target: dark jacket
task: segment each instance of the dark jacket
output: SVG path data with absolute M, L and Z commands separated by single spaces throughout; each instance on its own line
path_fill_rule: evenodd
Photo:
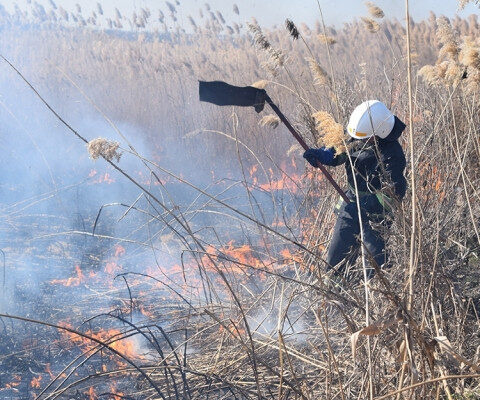
M 349 188 L 346 194 L 354 200 L 355 192 L 354 173 L 357 182 L 362 208 L 369 213 L 380 214 L 384 212 L 390 199 L 401 200 L 405 195 L 407 184 L 404 174 L 406 163 L 404 152 L 398 140 L 405 128 L 405 124 L 395 116 L 395 124 L 390 134 L 384 139 L 376 137 L 374 142 L 352 139 L 350 143 L 350 156 L 354 167 L 353 169 L 346 153 L 336 155 L 328 165 L 337 166 L 341 164 L 345 164 Z

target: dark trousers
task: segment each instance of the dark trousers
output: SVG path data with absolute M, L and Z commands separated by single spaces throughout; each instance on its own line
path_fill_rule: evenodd
M 348 271 L 349 267 L 354 264 L 360 251 L 360 225 L 356 203 L 353 201 L 348 204 L 343 203 L 337 213 L 338 215 L 326 260 L 329 264 L 328 269 L 334 269 L 336 274 L 343 274 Z M 378 266 L 385 268 L 387 267 L 387 259 L 385 251 L 385 242 L 380 231 L 371 227 L 371 220 L 364 211 L 362 213 L 362 220 L 367 260 L 373 257 Z M 370 265 L 367 271 L 369 279 L 374 276 L 374 268 Z

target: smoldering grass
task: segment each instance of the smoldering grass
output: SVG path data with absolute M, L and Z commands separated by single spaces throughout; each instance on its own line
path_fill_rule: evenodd
M 100 157 L 104 157 L 107 161 L 111 161 L 114 159 L 119 162 L 122 154 L 119 150 L 119 143 L 114 141 L 110 141 L 104 138 L 99 137 L 88 142 L 87 149 L 92 159 L 96 160 Z
M 272 114 L 264 116 L 259 122 L 259 125 L 264 126 L 272 127 L 273 129 L 277 128 L 280 123 L 281 122 L 279 117 L 275 115 Z

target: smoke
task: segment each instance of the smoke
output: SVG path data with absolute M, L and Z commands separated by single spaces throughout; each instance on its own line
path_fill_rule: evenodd
M 167 210 L 184 209 L 190 225 L 196 229 L 213 226 L 233 239 L 235 234 L 245 235 L 245 231 L 234 232 L 225 222 L 228 212 L 220 211 L 212 199 L 201 195 L 194 189 L 157 170 L 131 153 L 129 146 L 103 117 L 80 95 L 73 97 L 66 82 L 52 86 L 32 82 L 51 105 L 72 127 L 89 140 L 99 137 L 120 142 L 124 154 L 118 164 L 121 169 L 164 202 L 166 209 L 155 208 L 138 187 L 104 161 L 90 159 L 85 144 L 73 135 L 45 106 L 8 66 L 2 64 L 0 123 L 3 132 L 0 143 L 3 155 L 0 161 L 3 179 L 1 185 L 2 238 L 0 245 L 6 256 L 6 274 L 5 289 L 0 306 L 1 311 L 20 313 L 38 313 L 38 307 L 47 305 L 33 299 L 50 299 L 58 297 L 65 305 L 79 303 L 78 299 L 89 294 L 86 284 L 99 289 L 107 282 L 112 285 L 116 274 L 128 272 L 143 272 L 152 266 L 168 269 L 179 261 L 182 245 L 170 240 L 168 245 L 162 240 L 173 232 L 164 223 L 173 221 Z M 150 135 L 127 121 L 116 121 L 117 127 L 139 153 L 147 159 L 151 159 L 244 212 L 263 218 L 273 210 L 271 194 L 264 190 L 252 192 L 257 208 L 249 207 L 244 187 L 238 183 L 243 173 L 222 168 L 208 172 L 197 167 L 195 160 L 205 156 L 184 154 L 185 142 L 169 143 L 168 149 L 151 146 Z M 122 281 L 117 280 L 115 289 L 124 296 L 127 288 Z M 59 282 L 67 283 L 71 284 L 66 301 Z M 113 256 L 118 245 L 127 249 L 123 258 Z M 97 303 L 99 308 L 111 306 L 112 299 L 107 297 Z M 109 272 L 104 271 L 108 262 L 122 265 Z M 29 70 L 35 66 L 17 65 L 22 70 Z M 156 170 L 155 177 L 148 168 Z M 77 267 L 82 271 L 80 278 Z
M 94 161 L 89 158 L 86 146 L 68 131 L 4 63 L 2 71 L 0 107 L 1 147 L 0 169 L 2 173 L 0 207 L 2 217 L 0 247 L 5 255 L 5 280 L 0 306 L 1 311 L 29 314 L 40 306 L 39 299 L 57 298 L 65 305 L 74 303 L 78 297 L 68 295 L 68 301 L 61 296 L 62 290 L 54 290 L 49 282 L 75 276 L 75 265 L 79 265 L 85 275 L 100 273 L 102 259 L 108 259 L 116 240 L 99 239 L 81 234 L 92 232 L 96 216 L 102 205 L 112 203 L 132 204 L 141 191 L 136 188 L 103 160 Z M 58 104 L 61 110 L 72 110 L 71 114 L 67 112 L 64 116 L 80 133 L 90 138 L 100 136 L 112 139 L 119 139 L 105 120 L 85 104 L 77 101 L 70 101 L 62 96 L 63 87 L 49 87 L 44 95 L 55 109 Z M 139 227 L 147 219 L 139 215 L 126 215 L 121 222 L 117 222 L 125 211 L 125 207 L 111 207 L 100 215 L 96 228 L 96 234 L 115 238 L 132 237 L 131 230 Z M 122 131 L 133 141 L 140 152 L 148 155 L 141 139 L 142 132 L 126 124 L 121 126 Z M 141 181 L 139 161 L 127 156 L 121 163 L 121 167 Z M 73 288 L 77 293 L 81 288 Z M 147 176 L 142 183 L 146 184 Z
M 268 225 L 275 219 L 298 212 L 293 205 L 292 196 L 282 190 L 286 180 L 276 180 L 273 170 L 276 164 L 263 160 L 262 166 L 247 144 L 234 140 L 250 122 L 242 123 L 242 119 L 250 110 L 238 110 L 238 132 L 208 132 L 199 124 L 199 134 L 189 136 L 181 130 L 196 123 L 184 120 L 194 117 L 183 109 L 169 120 L 160 119 L 153 130 L 139 123 L 130 115 L 120 115 L 111 110 L 105 111 L 117 127 L 112 127 L 102 114 L 67 79 L 63 79 L 53 65 L 38 65 L 39 59 L 13 56 L 13 62 L 54 110 L 86 140 L 100 138 L 118 142 L 122 156 L 116 169 L 102 159 L 92 160 L 84 142 L 76 137 L 40 100 L 35 94 L 5 62 L 0 64 L 0 209 L 0 249 L 5 256 L 5 279 L 1 273 L 0 312 L 29 317 L 42 321 L 67 325 L 86 332 L 101 332 L 103 338 L 109 337 L 108 330 L 117 331 L 152 322 L 179 332 L 186 327 L 177 319 L 179 304 L 188 308 L 229 299 L 231 294 L 218 279 L 219 269 L 233 281 L 243 281 L 243 285 L 257 289 L 263 285 L 263 281 L 254 280 L 252 270 L 241 271 L 234 260 L 261 267 L 265 251 L 257 251 L 262 233 L 254 223 L 248 222 L 231 208 L 236 209 Z M 218 113 L 218 126 L 230 126 L 231 120 L 228 110 L 197 106 L 195 112 Z M 145 340 L 134 337 L 128 342 L 134 354 L 154 353 Z M 84 82 L 80 85 L 90 97 L 102 91 L 102 82 Z M 208 193 L 204 194 L 159 168 L 155 164 Z M 13 339 L 18 325 L 12 323 L 5 336 Z M 35 327 L 39 332 L 26 337 L 45 338 L 43 327 Z M 258 330 L 263 333 L 273 322 L 268 319 Z M 185 338 L 173 337 L 172 342 L 180 345 Z M 205 145 L 206 141 L 221 143 L 213 148 Z M 292 324 L 296 333 L 302 327 L 298 321 Z M 51 356 L 40 353 L 37 358 L 41 360 Z M 58 340 L 66 340 L 65 336 L 57 332 Z M 82 350 L 86 344 L 77 342 L 78 348 Z M 292 329 L 285 328 L 285 335 L 293 333 Z M 202 347 L 192 346 L 191 353 Z M 203 249 L 214 256 L 209 258 Z M 59 372 L 62 360 L 56 366 Z

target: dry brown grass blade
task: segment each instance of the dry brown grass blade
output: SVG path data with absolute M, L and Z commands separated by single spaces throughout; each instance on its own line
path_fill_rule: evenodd
M 465 379 L 474 378 L 479 378 L 480 374 L 471 374 L 467 375 L 451 375 L 432 379 L 413 384 L 414 385 L 407 386 L 395 391 L 379 397 L 375 397 L 374 400 L 383 400 L 387 399 L 404 392 L 420 387 L 434 383 L 449 380 Z
M 383 332 L 394 325 L 400 321 L 397 315 L 395 315 L 377 322 L 365 327 L 358 331 L 352 334 L 350 338 L 352 351 L 352 356 L 354 360 L 356 357 L 357 342 L 358 342 L 360 336 L 368 336 L 377 335 Z
M 259 125 L 263 126 L 267 126 L 272 128 L 273 129 L 277 128 L 280 123 L 281 122 L 279 117 L 275 115 L 271 114 L 272 115 L 267 115 L 262 118 L 259 122 Z
M 480 365 L 471 362 L 454 350 L 450 342 L 446 336 L 441 336 L 433 338 L 439 345 L 441 351 L 447 353 L 455 359 L 458 363 L 462 363 L 466 365 L 474 371 L 480 374 Z

